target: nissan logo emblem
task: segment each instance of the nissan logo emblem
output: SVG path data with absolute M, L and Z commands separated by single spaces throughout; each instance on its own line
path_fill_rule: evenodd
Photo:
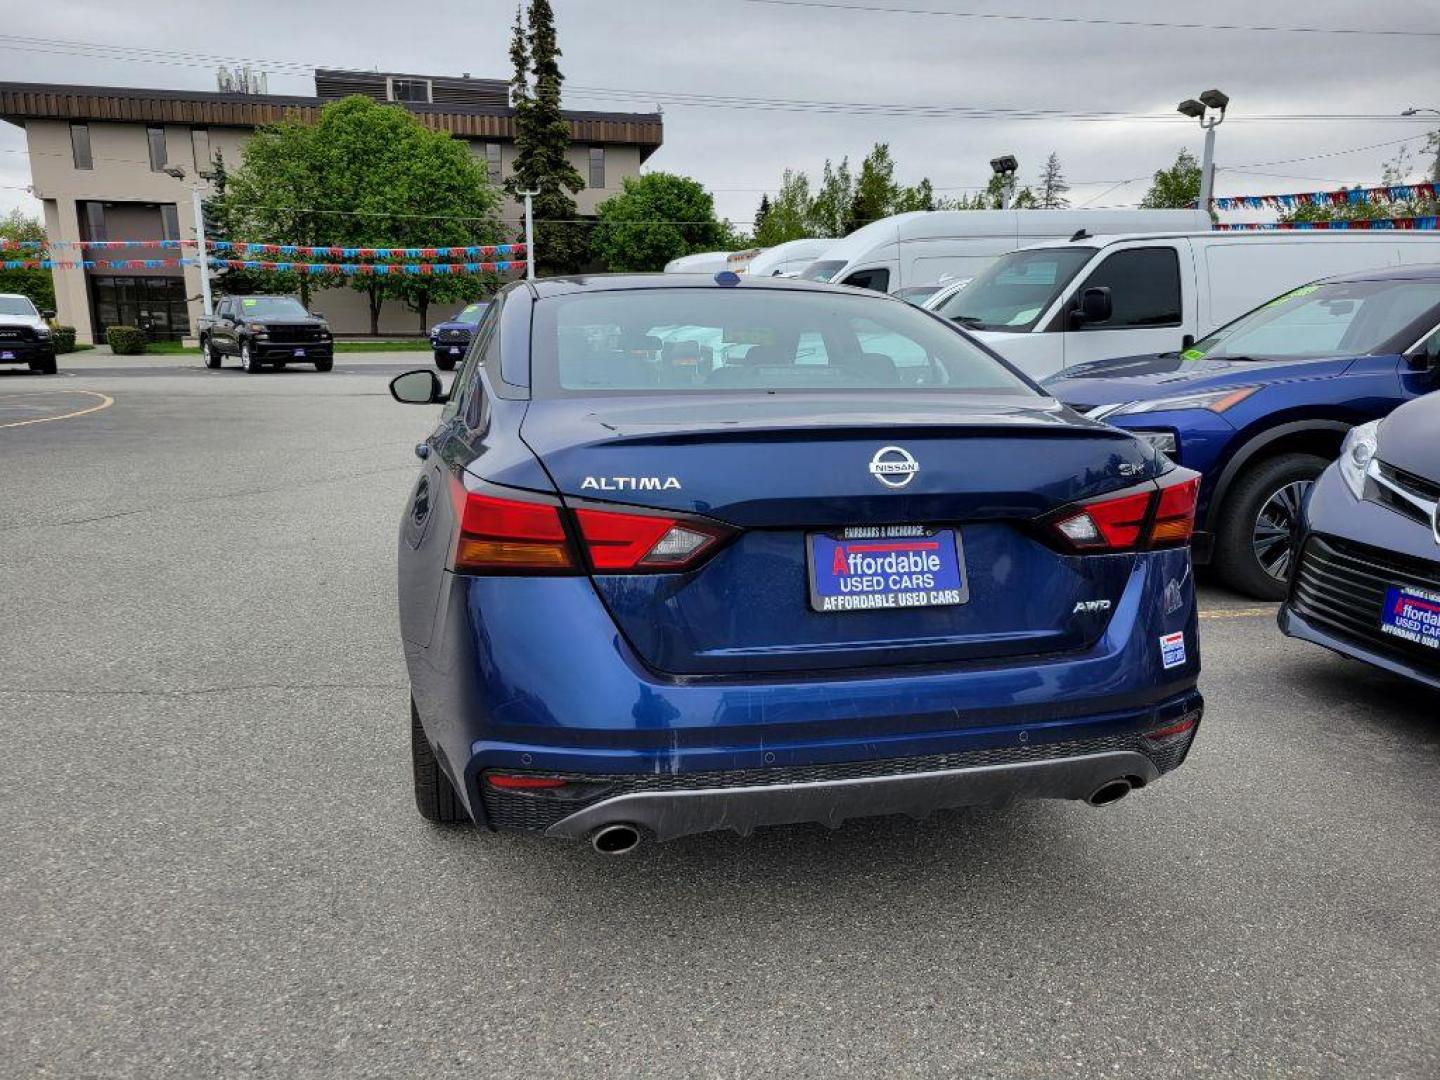
M 886 446 L 877 451 L 870 461 L 869 472 L 884 485 L 891 488 L 902 488 L 911 482 L 919 470 L 918 462 L 909 452 L 899 446 Z

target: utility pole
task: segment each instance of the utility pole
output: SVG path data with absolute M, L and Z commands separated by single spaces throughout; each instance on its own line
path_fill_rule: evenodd
M 202 306 L 204 314 L 207 318 L 213 316 L 213 310 L 210 277 L 210 265 L 205 232 L 201 188 L 198 178 L 192 185 L 192 207 L 195 221 L 199 259 L 199 264 L 202 294 Z
M 526 274 L 527 280 L 535 280 L 535 254 L 533 224 L 533 213 L 532 198 L 541 193 L 537 190 L 526 190 L 519 193 L 524 197 L 524 212 L 526 259 Z

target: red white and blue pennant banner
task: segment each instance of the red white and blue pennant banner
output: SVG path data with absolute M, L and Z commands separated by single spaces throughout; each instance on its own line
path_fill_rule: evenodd
M 1330 231 L 1436 230 L 1440 225 L 1440 217 L 1432 216 L 1421 217 L 1316 221 L 1273 222 L 1259 223 L 1222 223 L 1215 226 L 1218 231 L 1268 231 L 1272 230 L 1305 231 L 1315 230 Z
M 220 241 L 207 241 L 206 246 L 210 251 L 290 256 L 377 259 L 401 258 L 435 260 L 461 259 L 493 261 L 497 256 L 503 259 L 524 255 L 526 244 L 512 244 L 429 247 L 401 247 L 389 248 L 367 247 L 318 246 Z M 0 240 L 0 250 L 18 250 L 37 251 L 50 248 L 72 248 L 82 250 L 109 250 L 132 248 L 177 250 L 196 247 L 196 240 L 84 241 Z
M 1427 182 L 1423 183 L 1344 189 L 1320 192 L 1217 197 L 1212 201 L 1217 210 L 1252 209 L 1291 209 L 1301 206 L 1339 206 L 1351 204 L 1403 202 L 1413 200 L 1432 200 L 1436 198 L 1437 184 Z
M 0 267 L 8 269 L 156 269 L 183 266 L 199 266 L 199 257 L 190 258 L 98 260 L 78 259 L 41 259 L 7 260 L 0 262 Z
M 311 275 L 362 276 L 410 275 L 415 276 L 458 275 L 488 273 L 502 273 L 525 268 L 525 261 L 482 261 L 466 263 L 372 264 L 307 263 L 251 260 L 222 260 L 213 258 L 208 261 L 213 268 L 222 269 L 292 272 Z M 125 270 L 156 269 L 199 265 L 199 257 L 190 258 L 101 260 L 14 259 L 0 261 L 0 269 L 102 269 Z

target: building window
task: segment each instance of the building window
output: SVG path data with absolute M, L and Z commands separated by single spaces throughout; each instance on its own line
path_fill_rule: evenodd
M 176 204 L 160 204 L 162 231 L 162 239 L 169 241 L 179 240 L 181 238 L 178 220 L 178 213 Z
M 197 173 L 208 172 L 212 170 L 213 162 L 211 155 L 209 130 L 204 127 L 193 127 L 191 131 L 192 149 L 195 169 Z
M 485 147 L 488 177 L 490 184 L 498 186 L 502 180 L 501 144 L 495 143 L 487 143 Z
M 392 78 L 390 82 L 391 91 L 390 95 L 391 101 L 402 102 L 431 103 L 430 84 L 429 80 Z
M 591 147 L 589 151 L 589 188 L 605 188 L 605 151 L 603 147 Z
M 74 169 L 79 170 L 93 170 L 93 164 L 88 123 L 70 124 L 70 134 Z
M 146 127 L 146 132 L 148 144 L 150 169 L 155 172 L 163 171 L 168 164 L 165 133 L 164 127 L 154 126 Z
M 95 241 L 103 241 L 108 239 L 105 214 L 103 203 L 96 201 L 85 201 L 78 204 L 83 214 L 82 221 L 83 239 Z

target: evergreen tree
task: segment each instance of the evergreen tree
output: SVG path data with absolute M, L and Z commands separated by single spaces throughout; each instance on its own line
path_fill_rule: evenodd
M 1038 182 L 1038 191 L 1036 198 L 1040 209 L 1062 209 L 1069 207 L 1069 201 L 1065 194 L 1069 191 L 1069 185 L 1065 182 L 1057 152 L 1052 151 L 1047 159 Z
M 771 205 L 768 193 L 764 193 L 754 219 L 753 231 L 757 241 L 764 230 L 766 221 L 771 213 Z
M 521 203 L 524 190 L 539 191 L 532 204 L 536 224 L 537 272 L 562 273 L 576 271 L 588 260 L 585 226 L 576 223 L 578 212 L 572 195 L 585 187 L 583 178 L 569 159 L 570 129 L 561 111 L 561 91 L 563 80 L 558 61 L 560 57 L 553 10 L 549 0 L 530 0 L 527 19 L 523 21 L 518 10 L 510 50 L 514 71 L 512 78 L 512 106 L 515 116 L 516 163 L 506 189 Z

